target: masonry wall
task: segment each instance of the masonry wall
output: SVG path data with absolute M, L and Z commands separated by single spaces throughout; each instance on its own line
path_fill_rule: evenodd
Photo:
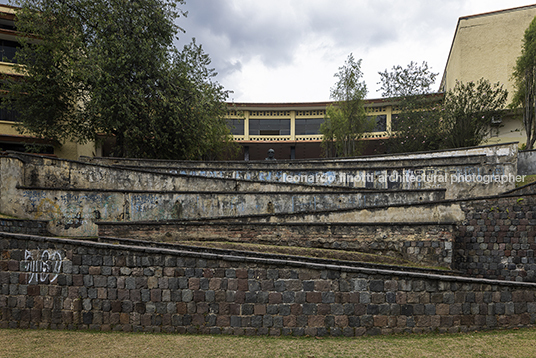
M 507 282 L 409 272 L 327 265 L 312 263 L 219 255 L 152 248 L 142 248 L 39 237 L 26 237 L 10 234 L 0 234 L 0 282 L 2 293 L 0 297 L 0 327 L 19 328 L 82 329 L 160 332 L 251 335 L 272 335 L 351 336 L 400 333 L 443 332 L 455 332 L 483 329 L 526 327 L 536 322 L 535 284 Z
M 153 222 L 151 223 L 99 223 L 99 237 L 116 237 L 155 241 L 181 242 L 190 240 L 205 241 L 213 240 L 286 246 L 312 247 L 356 251 L 404 259 L 414 263 L 433 266 L 451 267 L 452 257 L 454 223 L 440 225 L 433 223 L 428 224 L 392 223 L 386 224 L 336 223 L 325 224 L 311 223 L 287 223 L 283 224 L 265 223 L 187 222 Z
M 400 243 L 408 232 L 398 231 L 396 222 L 393 227 L 392 218 L 403 220 L 414 229 L 424 224 L 422 233 L 407 241 L 418 242 L 427 242 L 426 236 L 435 241 L 434 235 L 443 232 L 442 225 L 456 225 L 452 232 L 453 242 L 452 267 L 469 276 L 513 281 L 536 282 L 536 264 L 535 260 L 536 240 L 536 193 L 522 191 L 506 195 L 474 199 L 367 208 L 360 210 L 344 210 L 324 212 L 265 215 L 237 218 L 227 218 L 226 223 L 235 223 L 226 235 L 245 241 L 253 239 L 267 240 L 280 244 L 288 240 L 296 244 L 312 245 L 316 242 L 340 249 L 345 242 L 363 250 L 372 243 L 387 250 L 382 252 L 388 254 L 392 239 L 400 235 Z M 119 224 L 100 223 L 103 229 L 102 234 L 111 235 L 154 238 L 168 237 L 191 238 L 223 236 L 226 229 L 222 222 L 214 223 L 200 221 L 180 224 L 137 223 L 132 227 Z M 329 233 L 334 228 L 351 227 L 347 233 L 340 235 L 343 230 L 332 235 L 333 241 L 329 241 Z M 418 256 L 411 256 L 411 260 L 419 260 Z M 435 229 L 429 222 L 437 223 Z M 184 232 L 192 227 L 189 235 Z M 311 226 L 302 223 L 317 223 Z M 397 251 L 405 255 L 404 251 Z
M 45 236 L 50 235 L 47 229 L 48 221 L 32 220 L 13 219 L 7 218 L 0 218 L 0 231 L 2 232 L 23 234 L 34 235 L 41 235 Z
M 536 282 L 536 264 L 534 255 L 536 248 L 536 194 L 513 195 L 502 197 L 491 197 L 486 199 L 466 201 L 461 203 L 461 207 L 465 214 L 465 219 L 458 224 L 458 231 L 455 244 L 455 267 L 470 276 L 506 280 Z

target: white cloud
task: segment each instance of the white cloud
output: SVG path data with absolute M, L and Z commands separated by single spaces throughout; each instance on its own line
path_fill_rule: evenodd
M 231 97 L 237 102 L 300 102 L 329 100 L 329 89 L 334 83 L 333 75 L 351 52 L 356 59 L 362 58 L 362 68 L 369 91 L 369 98 L 381 97 L 377 91 L 379 78 L 377 73 L 396 65 L 406 66 L 410 61 L 427 61 L 434 71 L 442 75 L 456 26 L 459 17 L 531 4 L 531 0 L 406 0 L 273 0 L 269 1 L 247 0 L 190 0 L 186 7 L 190 12 L 188 19 L 182 20 L 181 24 L 187 31 L 182 40 L 196 37 L 213 60 L 213 64 L 220 73 L 218 79 L 226 88 L 235 91 Z

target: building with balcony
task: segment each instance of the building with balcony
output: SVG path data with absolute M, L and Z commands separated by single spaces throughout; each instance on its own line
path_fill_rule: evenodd
M 309 103 L 231 103 L 227 120 L 234 138 L 242 147 L 244 160 L 265 160 L 268 149 L 275 149 L 275 159 L 299 159 L 318 158 L 322 157 L 320 126 L 324 121 L 326 108 L 334 102 L 313 102 Z M 387 99 L 378 99 L 374 100 L 367 100 L 365 105 L 369 119 L 375 121 L 375 128 L 370 132 L 365 133 L 364 138 L 367 142 L 364 149 L 366 154 L 381 153 L 380 140 L 388 137 L 391 127 L 393 111 L 397 109 L 394 103 Z

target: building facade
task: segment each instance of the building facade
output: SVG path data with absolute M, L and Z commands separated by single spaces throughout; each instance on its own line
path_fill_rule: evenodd
M 268 150 L 274 149 L 276 159 L 299 159 L 318 158 L 322 157 L 320 126 L 325 120 L 326 108 L 334 102 L 313 102 L 309 103 L 231 103 L 227 119 L 234 138 L 242 147 L 244 160 L 264 160 Z M 370 132 L 365 133 L 364 138 L 367 142 L 365 146 L 365 153 L 372 154 L 376 151 L 380 151 L 379 144 L 380 140 L 387 138 L 391 128 L 392 116 L 396 108 L 393 102 L 386 99 L 378 99 L 376 100 L 366 100 L 365 106 L 370 120 L 375 122 L 375 128 Z
M 492 83 L 501 83 L 509 92 L 508 100 L 510 104 L 514 90 L 514 83 L 511 77 L 517 60 L 521 53 L 524 33 L 536 15 L 536 4 L 469 16 L 460 17 L 458 21 L 440 86 L 439 90 L 443 92 L 453 88 L 457 81 L 465 82 L 476 81 L 482 78 L 488 79 Z M 507 110 L 492 131 L 492 136 L 487 140 L 487 144 L 514 142 L 524 143 L 526 139 L 520 115 Z
M 0 151 L 4 150 L 25 151 L 32 151 L 35 145 L 39 146 L 40 153 L 55 155 L 62 158 L 71 159 L 78 159 L 80 155 L 89 156 L 98 154 L 95 147 L 95 143 L 90 143 L 83 146 L 73 142 L 59 143 L 26 135 L 22 135 L 17 131 L 16 127 L 18 123 L 17 113 L 1 109 L 0 112 Z M 15 72 L 13 66 L 16 50 L 19 45 L 17 41 L 17 32 L 15 26 L 16 8 L 6 5 L 0 5 L 0 75 L 3 79 L 8 76 L 22 76 Z

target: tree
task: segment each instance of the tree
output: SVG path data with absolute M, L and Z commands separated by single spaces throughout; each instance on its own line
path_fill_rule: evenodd
M 423 61 L 422 65 L 419 66 L 416 62 L 411 61 L 406 69 L 399 65 L 393 67 L 391 71 L 378 72 L 382 80 L 377 84 L 381 84 L 382 96 L 391 98 L 396 97 L 396 98 L 408 96 L 422 95 L 427 94 L 432 92 L 431 87 L 434 83 L 438 73 L 433 73 L 429 68 L 427 62 Z
M 433 150 L 440 148 L 443 135 L 439 126 L 439 108 L 441 96 L 432 94 L 431 87 L 438 74 L 431 72 L 426 61 L 420 65 L 412 61 L 406 68 L 394 65 L 391 71 L 379 72 L 381 88 L 383 97 L 388 97 L 395 101 L 399 112 L 393 114 L 389 138 L 384 142 L 389 152 L 407 152 Z
M 17 0 L 16 4 L 22 8 L 17 14 L 17 28 L 21 35 L 21 48 L 17 54 L 17 71 L 24 75 L 24 80 L 10 80 L 7 84 L 7 104 L 20 113 L 22 132 L 62 142 L 69 140 L 84 143 L 95 140 L 98 132 L 115 138 L 114 155 L 153 158 L 197 159 L 216 156 L 231 139 L 224 120 L 227 91 L 212 80 L 216 72 L 208 67 L 210 59 L 194 41 L 180 52 L 173 48 L 173 41 L 179 30 L 173 22 L 184 13 L 178 10 L 175 3 L 184 4 L 183 0 L 107 0 L 103 1 L 73 0 Z
M 478 81 L 465 83 L 457 82 L 454 88 L 446 93 L 441 111 L 442 115 L 442 121 L 445 134 L 442 147 L 447 148 L 455 148 L 473 146 L 481 144 L 489 132 L 493 119 L 498 119 L 500 112 L 504 107 L 507 99 L 508 93 L 500 83 L 492 84 L 483 78 Z
M 524 34 L 522 49 L 521 55 L 517 59 L 512 76 L 515 82 L 513 99 L 511 105 L 512 108 L 523 107 L 523 123 L 526 134 L 526 149 L 533 149 L 536 138 L 536 18 L 534 18 Z
M 359 141 L 367 130 L 371 129 L 371 124 L 368 120 L 364 106 L 364 99 L 367 92 L 366 85 L 362 80 L 363 75 L 361 71 L 361 60 L 356 61 L 351 53 L 345 63 L 334 76 L 338 78 L 337 82 L 331 90 L 330 98 L 336 101 L 327 108 L 325 122 L 320 126 L 320 131 L 323 135 L 322 145 L 327 157 L 337 156 L 342 157 L 354 156 L 360 154 L 362 143 Z

